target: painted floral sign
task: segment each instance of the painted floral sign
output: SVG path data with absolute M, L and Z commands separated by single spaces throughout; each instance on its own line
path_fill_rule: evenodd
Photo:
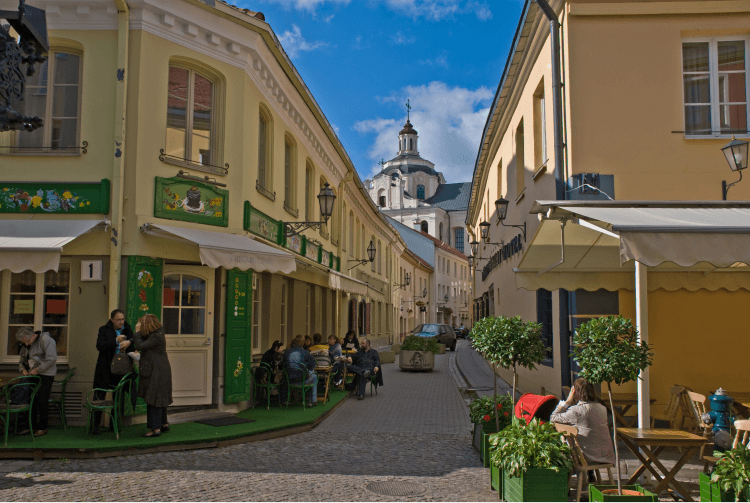
M 228 191 L 220 189 L 210 184 L 176 177 L 172 178 L 164 178 L 156 177 L 156 187 L 154 213 L 155 217 L 177 220 L 181 220 L 219 226 L 228 226 Z
M 61 183 L 39 182 L 29 183 L 7 182 L 0 182 L 0 213 L 66 213 L 70 214 L 97 213 L 109 213 L 110 181 L 105 179 L 100 182 L 92 183 Z

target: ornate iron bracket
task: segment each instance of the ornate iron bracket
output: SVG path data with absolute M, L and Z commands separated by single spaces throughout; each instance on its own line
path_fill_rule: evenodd
M 322 224 L 324 224 L 327 222 L 282 222 L 284 226 L 284 233 L 286 238 L 298 235 L 303 231 L 307 229 L 320 229 Z

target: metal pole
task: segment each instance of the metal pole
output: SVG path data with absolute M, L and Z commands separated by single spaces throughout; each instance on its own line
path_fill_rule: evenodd
M 635 266 L 636 284 L 636 324 L 638 332 L 638 343 L 648 342 L 648 304 L 647 281 L 647 267 L 636 260 Z M 642 370 L 637 381 L 638 403 L 638 422 L 639 428 L 650 428 L 650 401 L 649 370 L 647 366 L 646 369 Z

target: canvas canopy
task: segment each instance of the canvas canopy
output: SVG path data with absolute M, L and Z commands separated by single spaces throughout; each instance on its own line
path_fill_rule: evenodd
M 330 288 L 352 294 L 363 296 L 367 294 L 367 283 L 351 278 L 343 274 L 331 270 L 329 273 L 329 284 Z

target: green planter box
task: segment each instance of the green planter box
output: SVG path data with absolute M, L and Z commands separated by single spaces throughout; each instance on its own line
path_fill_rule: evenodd
M 640 502 L 644 501 L 649 502 L 654 502 L 659 501 L 657 495 L 647 490 L 638 484 L 630 485 L 623 485 L 622 489 L 634 490 L 645 494 L 642 496 L 607 494 L 602 493 L 602 490 L 617 489 L 617 485 L 592 485 L 589 486 L 589 501 L 594 502 L 614 501 L 625 502 Z
M 490 467 L 490 452 L 489 435 L 497 432 L 494 424 L 494 420 L 484 424 L 482 428 L 482 444 L 481 458 L 483 461 L 484 467 L 486 468 Z
M 719 485 L 711 482 L 710 475 L 703 473 L 699 473 L 700 493 L 700 501 L 705 502 L 731 502 L 735 501 L 735 495 L 734 491 L 725 492 L 720 489 Z M 741 501 L 746 501 L 750 498 L 746 498 Z
M 491 463 L 490 469 L 491 475 L 491 489 L 497 491 L 499 495 L 502 495 L 502 482 L 503 484 L 502 470 L 498 467 Z
M 556 472 L 550 469 L 542 469 L 530 468 L 520 477 L 509 477 L 508 473 L 503 473 L 502 490 L 503 500 L 510 502 L 535 501 L 568 501 L 568 481 L 569 475 L 567 471 Z

